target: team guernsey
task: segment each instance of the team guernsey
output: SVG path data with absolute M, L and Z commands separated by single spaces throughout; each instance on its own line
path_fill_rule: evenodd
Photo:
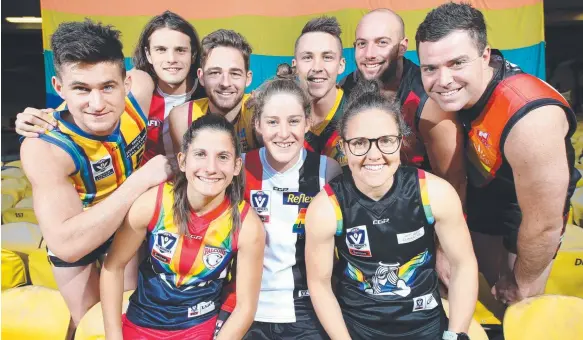
M 305 240 L 305 213 L 310 202 L 325 184 L 326 156 L 302 149 L 299 159 L 291 168 L 282 173 L 276 171 L 267 163 L 265 147 L 248 152 L 245 157 L 246 184 L 245 197 L 262 219 L 267 234 L 261 288 L 255 321 L 270 323 L 290 323 L 315 317 L 308 292 L 304 258 Z
M 400 166 L 396 171 L 392 188 L 378 201 L 371 200 L 356 188 L 349 169 L 344 169 L 345 173 L 324 186 L 336 213 L 337 225 L 335 240 L 338 261 L 335 266 L 334 275 L 338 280 L 336 295 L 346 324 L 353 339 L 440 339 L 445 327 L 445 315 L 438 290 L 438 280 L 435 268 L 435 223 L 428 196 L 425 171 L 412 167 Z
M 168 118 L 169 113 L 173 108 L 193 99 L 193 96 L 198 87 L 195 85 L 188 93 L 176 95 L 165 94 L 158 86 L 153 94 L 150 106 L 148 121 L 146 149 L 143 159 L 144 163 L 157 155 L 165 155 L 172 159 L 175 155 L 169 129 Z
M 401 113 L 405 121 L 412 131 L 412 134 L 404 140 L 401 150 L 402 164 L 418 167 L 429 170 L 430 167 L 424 144 L 420 137 L 419 128 L 419 124 L 423 108 L 428 98 L 422 83 L 420 69 L 416 64 L 406 58 L 403 58 L 403 71 L 401 80 L 396 95 L 401 105 Z M 345 77 L 340 83 L 345 92 L 345 96 L 348 98 L 352 90 L 358 82 L 360 71 L 356 70 Z
M 533 76 L 524 73 L 516 66 L 505 60 L 499 51 L 493 49 L 490 64 L 494 69 L 494 75 L 482 96 L 472 108 L 459 112 L 459 118 L 463 125 L 467 139 L 466 153 L 468 174 L 467 213 L 469 226 L 472 230 L 489 234 L 504 235 L 505 246 L 512 252 L 516 252 L 517 235 L 522 216 L 517 198 L 512 170 L 504 154 L 504 144 L 513 126 L 531 111 L 546 105 L 556 105 L 564 110 L 570 127 L 565 140 L 570 176 L 569 188 L 565 202 L 565 216 L 568 212 L 570 198 L 573 193 L 581 173 L 574 168 L 575 154 L 570 139 L 576 128 L 576 117 L 565 99 L 547 83 Z
M 242 100 L 241 109 L 235 121 L 231 122 L 235 127 L 242 147 L 242 152 L 247 152 L 258 147 L 259 144 L 255 135 L 252 118 L 253 118 L 253 111 L 247 109 L 245 104 L 250 97 L 250 94 L 245 94 Z M 210 113 L 209 108 L 209 98 L 202 98 L 200 99 L 189 102 L 188 115 L 188 126 L 197 119 L 206 114 Z
M 341 88 L 337 88 L 337 93 L 334 105 L 324 120 L 318 125 L 311 128 L 305 135 L 305 140 L 304 145 L 307 150 L 321 154 L 336 160 L 341 166 L 346 165 L 346 157 L 343 152 L 339 142 L 340 138 L 337 128 L 339 122 L 342 116 L 346 97 L 343 90 Z
M 164 183 L 159 186 L 155 212 L 148 226 L 147 239 L 149 257 L 140 265 L 137 290 L 131 295 L 126 317 L 134 325 L 150 329 L 172 331 L 189 329 L 204 324 L 209 324 L 211 336 L 214 329 L 214 323 L 208 321 L 216 317 L 220 307 L 220 297 L 224 279 L 228 271 L 231 260 L 237 251 L 238 232 L 232 225 L 230 201 L 226 199 L 212 211 L 200 216 L 192 212 L 187 235 L 179 235 L 179 227 L 173 223 L 173 184 Z M 243 222 L 249 209 L 249 205 L 243 201 L 238 207 Z
M 41 139 L 57 146 L 69 154 L 75 165 L 75 171 L 69 175 L 69 179 L 74 186 L 85 208 L 95 205 L 107 197 L 121 185 L 139 166 L 145 150 L 147 118 L 131 93 L 125 98 L 125 109 L 116 128 L 110 136 L 95 136 L 87 134 L 78 127 L 64 119 L 64 115 L 69 113 L 65 110 L 52 113 L 58 123 L 57 128 L 39 135 Z

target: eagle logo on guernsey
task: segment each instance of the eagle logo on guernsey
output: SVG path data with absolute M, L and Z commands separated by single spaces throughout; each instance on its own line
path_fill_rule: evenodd
M 95 181 L 101 180 L 114 174 L 113 163 L 110 155 L 107 156 L 95 162 L 91 162 L 92 173 Z
M 203 249 L 203 260 L 205 267 L 211 270 L 215 269 L 222 263 L 224 258 L 226 257 L 227 251 L 226 249 L 208 246 Z

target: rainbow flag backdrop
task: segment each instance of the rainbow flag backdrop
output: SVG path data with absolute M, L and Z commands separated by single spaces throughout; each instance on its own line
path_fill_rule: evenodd
M 141 31 L 150 18 L 168 9 L 177 13 L 191 22 L 197 30 L 201 38 L 219 28 L 233 29 L 245 36 L 253 48 L 251 67 L 254 76 L 249 91 L 257 87 L 266 79 L 274 76 L 277 65 L 283 62 L 291 63 L 294 43 L 302 28 L 309 19 L 325 14 L 337 17 L 342 27 L 342 37 L 347 65 L 346 71 L 339 79 L 355 69 L 353 44 L 356 25 L 364 13 L 375 8 L 387 7 L 400 14 L 405 21 L 406 35 L 409 39 L 409 50 L 405 56 L 418 63 L 414 38 L 417 27 L 429 10 L 448 1 L 442 0 L 237 0 L 192 1 L 178 0 L 153 1 L 123 0 L 78 1 L 71 0 L 41 0 L 42 21 L 47 101 L 48 107 L 56 107 L 61 101 L 51 86 L 50 78 L 54 75 L 50 37 L 61 22 L 82 20 L 86 17 L 94 20 L 113 25 L 122 32 L 122 39 L 127 66 L 131 69 L 131 56 Z M 473 5 L 483 11 L 487 21 L 489 40 L 492 47 L 500 49 L 509 60 L 519 65 L 528 73 L 544 78 L 545 72 L 543 0 L 471 0 Z

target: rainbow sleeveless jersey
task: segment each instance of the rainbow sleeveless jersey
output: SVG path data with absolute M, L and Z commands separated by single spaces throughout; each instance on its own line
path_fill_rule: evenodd
M 227 275 L 231 261 L 237 250 L 238 230 L 234 229 L 231 217 L 230 201 L 226 199 L 215 209 L 201 216 L 191 212 L 191 220 L 188 226 L 189 235 L 181 235 L 173 220 L 173 184 L 164 183 L 159 186 L 155 211 L 148 228 L 147 237 L 149 257 L 139 266 L 138 287 L 131 297 L 127 312 L 127 318 L 136 325 L 155 329 L 180 330 L 195 326 L 217 315 L 220 307 L 220 299 L 224 281 Z M 238 205 L 242 224 L 250 206 L 244 201 Z
M 95 205 L 107 197 L 123 183 L 140 165 L 145 146 L 147 118 L 131 93 L 125 98 L 125 109 L 120 118 L 118 125 L 112 134 L 108 136 L 95 136 L 88 134 L 75 125 L 65 120 L 62 115 L 67 112 L 64 104 L 59 107 L 65 110 L 53 112 L 53 116 L 59 122 L 56 129 L 40 134 L 39 138 L 62 149 L 70 155 L 75 165 L 75 171 L 68 176 L 74 186 L 85 208 Z

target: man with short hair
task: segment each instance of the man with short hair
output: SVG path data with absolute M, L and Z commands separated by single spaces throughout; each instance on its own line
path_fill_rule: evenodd
M 199 81 L 205 88 L 207 98 L 190 101 L 171 110 L 169 117 L 169 123 L 175 148 L 180 149 L 183 135 L 193 121 L 205 114 L 210 113 L 223 115 L 226 119 L 235 125 L 244 152 L 258 147 L 259 143 L 253 129 L 252 118 L 252 112 L 245 107 L 245 103 L 251 95 L 243 93 L 252 80 L 252 73 L 250 69 L 250 56 L 252 52 L 251 47 L 242 35 L 232 30 L 220 29 L 211 33 L 202 40 L 201 66 L 197 71 Z
M 401 155 L 403 164 L 429 169 L 452 184 L 464 203 L 465 193 L 465 170 L 462 154 L 463 148 L 461 127 L 456 120 L 455 112 L 447 112 L 441 109 L 434 100 L 428 97 L 423 88 L 419 67 L 403 56 L 408 49 L 408 39 L 405 35 L 403 20 L 398 14 L 388 9 L 380 8 L 367 13 L 359 22 L 355 34 L 354 48 L 357 69 L 342 80 L 341 85 L 347 96 L 360 79 L 377 79 L 384 95 L 397 98 L 401 104 L 401 112 L 412 133 L 409 137 L 404 139 Z
M 162 156 L 155 157 L 138 171 L 144 151 L 147 116 L 153 88 L 150 76 L 140 71 L 126 78 L 123 53 L 118 31 L 110 27 L 88 21 L 82 22 L 69 22 L 60 24 L 51 39 L 56 76 L 51 79 L 54 89 L 68 104 L 64 110 L 51 113 L 51 119 L 56 120 L 56 128 L 41 134 L 36 138 L 26 138 L 21 147 L 21 157 L 23 169 L 32 185 L 34 210 L 49 251 L 49 258 L 58 287 L 71 313 L 72 321 L 68 338 L 72 337 L 74 330 L 83 316 L 99 299 L 99 279 L 96 261 L 104 255 L 113 237 L 134 200 L 150 188 L 166 180 L 170 175 L 167 159 Z M 127 282 L 126 289 L 135 289 L 138 264 L 133 260 L 126 268 Z M 142 84 L 131 92 L 132 82 Z M 26 109 L 36 114 L 38 110 Z
M 418 28 L 416 38 L 424 89 L 446 111 L 457 111 L 467 139 L 466 154 L 468 167 L 467 220 L 471 231 L 480 270 L 493 287 L 492 291 L 499 300 L 508 304 L 543 293 L 553 260 L 560 245 L 569 208 L 569 201 L 580 175 L 574 167 L 574 152 L 570 140 L 576 128 L 575 115 L 563 97 L 546 83 L 521 71 L 518 67 L 505 60 L 500 51 L 491 49 L 487 42 L 487 30 L 483 14 L 468 4 L 447 3 L 432 10 Z

